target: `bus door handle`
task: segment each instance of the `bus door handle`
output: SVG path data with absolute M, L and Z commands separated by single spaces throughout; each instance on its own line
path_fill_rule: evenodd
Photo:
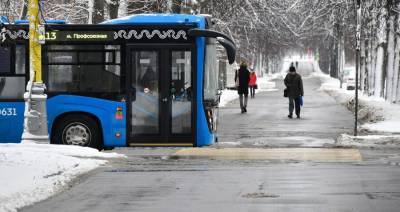
M 129 91 L 131 96 L 131 100 L 134 101 L 136 101 L 136 88 L 133 86 L 131 86 Z

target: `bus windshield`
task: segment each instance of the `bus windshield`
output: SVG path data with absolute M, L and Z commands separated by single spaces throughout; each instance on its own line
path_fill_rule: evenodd
M 206 50 L 205 51 L 204 73 L 204 100 L 207 101 L 216 102 L 218 98 L 218 71 L 216 48 L 216 39 L 214 38 L 207 38 Z

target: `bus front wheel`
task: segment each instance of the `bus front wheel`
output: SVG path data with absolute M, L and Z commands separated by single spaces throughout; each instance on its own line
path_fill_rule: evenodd
M 98 124 L 94 119 L 88 116 L 80 114 L 72 114 L 66 116 L 59 120 L 52 134 L 51 142 L 57 144 L 72 145 L 85 146 L 93 148 L 100 150 L 102 149 L 102 145 L 100 132 Z

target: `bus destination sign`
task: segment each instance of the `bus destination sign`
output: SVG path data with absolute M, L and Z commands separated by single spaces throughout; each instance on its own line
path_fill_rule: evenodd
M 114 39 L 114 32 L 112 31 L 50 31 L 46 32 L 45 37 L 46 41 L 113 41 Z

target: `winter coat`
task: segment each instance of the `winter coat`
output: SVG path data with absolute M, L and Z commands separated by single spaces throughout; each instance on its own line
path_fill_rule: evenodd
M 249 86 L 255 86 L 257 81 L 257 77 L 255 73 L 253 72 L 251 73 L 250 74 Z
M 250 73 L 248 69 L 243 67 L 240 68 L 240 69 L 236 71 L 235 76 L 235 83 L 237 79 L 238 81 L 239 79 L 239 85 L 237 89 L 239 95 L 245 94 L 246 95 L 248 94 L 248 90 L 250 77 Z
M 144 88 L 147 88 L 151 87 L 154 82 L 157 78 L 156 77 L 156 73 L 150 68 L 148 68 L 145 73 L 141 79 L 141 83 Z
M 300 96 L 304 96 L 304 93 L 302 80 L 301 76 L 297 73 L 291 74 L 293 73 L 288 73 L 285 78 L 284 81 L 284 83 L 288 90 L 288 97 L 296 98 Z

